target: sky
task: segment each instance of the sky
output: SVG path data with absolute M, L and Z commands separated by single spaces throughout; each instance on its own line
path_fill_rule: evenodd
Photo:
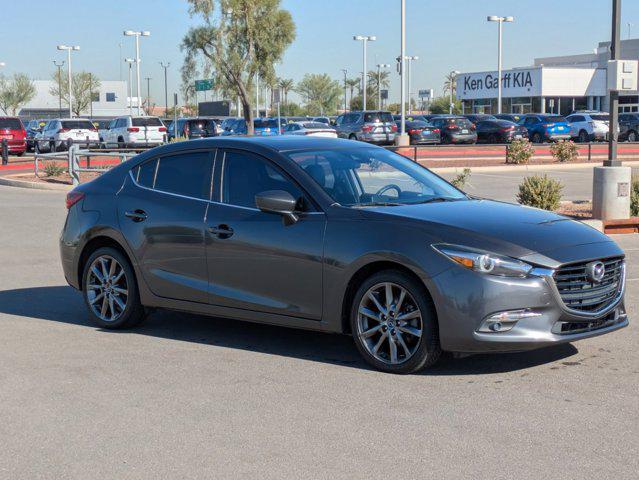
M 141 39 L 141 78 L 151 77 L 151 96 L 157 104 L 164 104 L 164 79 L 160 61 L 170 62 L 168 87 L 169 96 L 180 88 L 180 69 L 183 57 L 180 47 L 181 40 L 190 27 L 197 24 L 197 19 L 190 19 L 186 0 L 109 0 L 101 2 L 86 0 L 31 0 L 25 3 L 3 0 L 2 12 L 3 26 L 0 30 L 0 60 L 6 63 L 1 73 L 24 72 L 34 79 L 49 79 L 55 68 L 52 61 L 66 59 L 65 52 L 56 51 L 57 44 L 80 45 L 81 51 L 73 53 L 73 69 L 90 71 L 104 80 L 127 79 L 127 67 L 121 59 L 134 56 L 134 38 L 121 35 L 124 29 L 149 30 L 152 36 Z M 486 15 L 515 16 L 515 23 L 504 25 L 503 68 L 530 66 L 536 57 L 592 52 L 598 42 L 610 39 L 611 0 L 430 0 L 407 0 L 407 54 L 419 56 L 412 69 L 412 91 L 433 88 L 437 94 L 441 92 L 445 74 L 453 70 L 465 72 L 497 69 L 497 25 L 486 21 Z M 368 69 L 372 71 L 377 63 L 391 64 L 391 100 L 399 98 L 399 78 L 394 69 L 394 61 L 400 50 L 400 0 L 282 0 L 282 7 L 290 11 L 296 24 L 297 37 L 276 69 L 278 76 L 299 80 L 307 73 L 326 73 L 338 80 L 343 78 L 342 69 L 347 68 L 349 77 L 356 77 L 362 70 L 362 45 L 352 39 L 352 35 L 375 35 L 378 40 L 369 44 Z M 634 24 L 630 29 L 631 38 L 639 37 L 639 0 L 622 0 L 622 39 L 628 38 L 628 22 Z M 146 81 L 143 80 L 142 95 L 146 95 Z

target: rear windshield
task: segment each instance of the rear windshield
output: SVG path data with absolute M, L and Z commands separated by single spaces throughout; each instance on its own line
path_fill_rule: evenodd
M 15 118 L 0 118 L 0 129 L 22 130 L 21 129 L 23 128 L 21 123 L 19 119 Z
M 461 117 L 459 118 L 450 118 L 445 120 L 450 124 L 454 124 L 457 125 L 461 127 L 469 127 L 471 126 L 471 122 L 466 118 Z
M 266 120 L 260 119 L 256 119 L 254 122 L 254 127 L 257 128 L 278 128 L 278 123 L 276 120 L 270 119 Z
M 411 122 L 406 122 L 406 126 L 409 128 L 425 128 L 430 126 L 427 122 L 421 121 L 409 121 Z
M 509 127 L 517 124 L 514 124 L 516 123 L 507 120 L 499 119 L 493 122 L 499 126 L 502 127 Z
M 368 112 L 364 114 L 364 123 L 391 123 L 394 121 L 392 115 L 387 112 Z
M 86 129 L 91 130 L 95 129 L 94 125 L 90 121 L 74 120 L 66 120 L 61 122 L 63 128 L 68 129 Z
M 599 114 L 597 115 L 591 115 L 591 118 L 596 121 L 609 121 L 609 115 L 603 115 Z
M 566 119 L 564 117 L 560 116 L 552 116 L 550 117 L 543 117 L 542 120 L 543 120 L 547 123 L 566 123 Z
M 324 129 L 328 128 L 326 123 L 314 122 L 305 122 L 301 124 L 303 125 L 303 127 L 307 129 Z
M 207 129 L 207 128 L 211 128 L 210 124 L 213 124 L 212 120 L 210 123 L 208 119 L 202 119 L 200 120 L 192 120 L 188 121 L 189 129 L 196 132 L 203 131 Z
M 132 125 L 136 127 L 142 127 L 146 126 L 151 127 L 162 127 L 163 125 L 159 118 L 155 117 L 138 117 L 132 119 Z

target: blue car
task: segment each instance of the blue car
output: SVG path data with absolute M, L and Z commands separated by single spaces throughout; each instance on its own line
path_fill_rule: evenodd
M 542 143 L 548 141 L 570 140 L 571 136 L 571 129 L 564 117 L 558 115 L 536 114 L 527 114 L 519 121 L 519 125 L 524 126 L 528 132 L 528 138 L 534 143 Z
M 261 119 L 254 119 L 254 136 L 265 136 L 278 135 L 278 125 L 277 120 L 269 118 L 264 119 L 260 118 Z M 235 119 L 227 124 L 221 136 L 243 135 L 247 135 L 247 130 L 246 121 L 243 119 Z

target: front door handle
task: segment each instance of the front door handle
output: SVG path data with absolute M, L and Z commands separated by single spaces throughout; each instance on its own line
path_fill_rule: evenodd
M 209 227 L 208 231 L 213 235 L 221 239 L 226 239 L 232 236 L 234 232 L 232 228 L 227 225 L 222 224 L 214 227 Z
M 141 222 L 147 219 L 148 217 L 146 213 L 142 210 L 137 209 L 139 210 L 125 212 L 125 216 L 135 222 Z

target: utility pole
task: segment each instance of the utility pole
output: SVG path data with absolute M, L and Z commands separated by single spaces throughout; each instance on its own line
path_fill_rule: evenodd
M 68 58 L 67 59 L 68 88 L 69 100 L 69 117 L 73 119 L 72 100 L 73 102 L 72 87 L 72 81 L 71 58 L 71 52 L 80 50 L 79 46 L 58 45 L 57 49 L 61 51 L 67 51 Z
M 406 4 L 405 0 L 401 0 L 401 43 L 399 60 L 400 80 L 400 111 L 401 115 L 400 130 L 400 134 L 396 139 L 396 144 L 399 146 L 409 146 L 410 140 L 406 133 L 405 126 L 406 128 L 406 91 L 405 78 L 406 42 L 406 34 L 405 30 L 406 24 L 405 20 L 406 16 Z
M 344 77 L 344 114 L 347 110 L 347 69 L 342 69 L 342 70 Z
M 170 62 L 164 63 L 165 62 L 160 62 L 161 67 L 164 69 L 164 79 L 165 101 L 165 118 L 168 112 L 168 101 L 167 80 L 167 71 L 170 65 Z
M 363 45 L 363 58 L 362 81 L 362 110 L 366 110 L 367 106 L 367 83 L 366 79 L 367 73 L 367 45 L 369 41 L 376 41 L 376 36 L 356 35 L 352 38 L 357 41 L 362 41 Z
M 150 31 L 136 31 L 128 30 L 123 32 L 124 36 L 135 36 L 136 56 L 135 58 L 136 62 L 136 78 L 137 88 L 136 92 L 137 98 L 137 114 L 141 115 L 141 105 L 140 99 L 141 95 L 140 80 L 140 61 L 141 63 L 140 54 L 140 49 L 139 42 L 140 36 L 150 36 Z
M 57 61 L 53 61 L 54 64 L 57 68 L 57 79 L 59 95 L 59 114 L 61 118 L 62 116 L 62 98 L 61 77 L 61 70 L 65 63 L 66 62 L 62 61 L 58 63 Z
M 150 106 L 151 106 L 150 91 L 150 80 L 153 78 L 149 77 L 145 77 L 145 79 L 147 82 L 147 115 L 149 114 Z

